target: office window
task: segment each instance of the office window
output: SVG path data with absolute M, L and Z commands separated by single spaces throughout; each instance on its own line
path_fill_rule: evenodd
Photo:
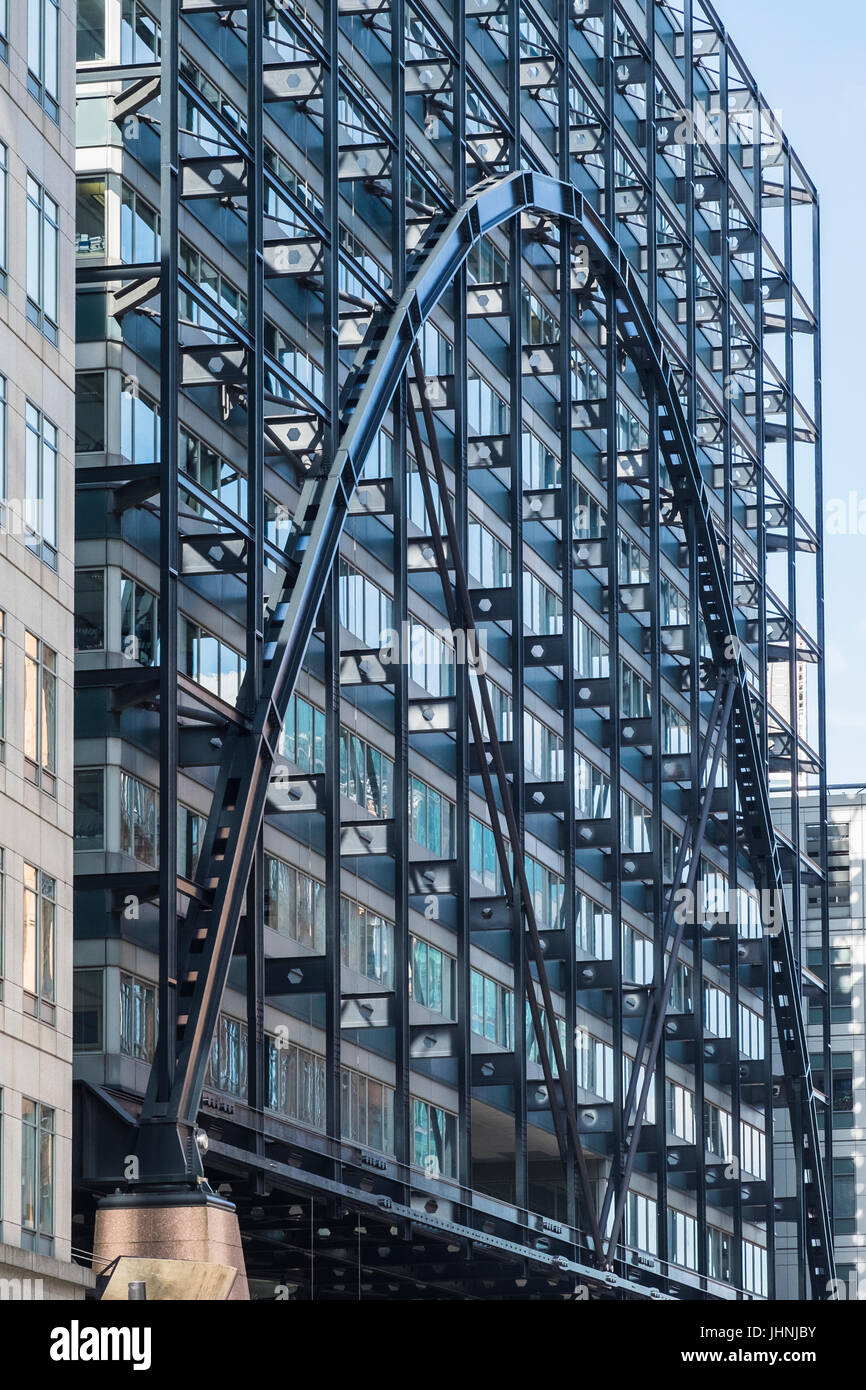
M 612 1101 L 614 1093 L 614 1053 L 610 1045 L 595 1037 L 579 1026 L 575 1033 L 577 1070 L 576 1072 L 578 1085 L 608 1101 Z M 537 1043 L 535 1053 L 533 1060 L 537 1060 Z
M 409 779 L 410 837 L 436 856 L 448 857 L 452 854 L 454 842 L 455 806 L 449 799 L 412 774 Z
M 23 982 L 25 1012 L 53 1024 L 55 1017 L 55 958 L 56 884 L 54 879 L 37 868 L 25 863 L 23 873 Z
M 606 536 L 607 526 L 607 514 L 603 507 L 581 483 L 576 482 L 574 489 L 574 503 L 573 530 L 575 539 L 594 539 Z
M 524 711 L 524 769 L 540 781 L 558 781 L 563 779 L 565 770 L 564 743 L 562 737 L 530 713 Z
M 747 1240 L 742 1241 L 743 1288 L 762 1297 L 767 1297 L 768 1288 L 767 1252 L 765 1248 Z
M 48 1254 L 53 1252 L 55 1194 L 55 1111 L 39 1102 L 25 1097 L 22 1101 L 21 1207 L 22 1247 Z
M 194 879 L 206 825 L 206 818 L 185 806 L 179 803 L 177 820 L 178 830 L 178 873 L 190 880 Z
M 25 455 L 25 518 L 28 547 L 52 568 L 56 567 L 57 541 L 57 468 L 58 434 L 56 426 L 33 405 L 27 401 L 25 415 L 26 426 Z
M 501 587 L 509 585 L 511 581 L 511 550 L 493 534 L 487 527 L 477 520 L 470 517 L 468 531 L 469 547 L 467 565 L 468 575 L 484 588 Z
M 74 775 L 74 849 L 79 850 L 102 850 L 104 846 L 104 769 L 76 768 Z
M 704 1101 L 704 1132 L 706 1152 L 726 1162 L 733 1158 L 733 1131 L 731 1114 L 709 1101 Z
M 205 1084 L 239 1098 L 247 1098 L 247 1047 L 248 1031 L 245 1023 L 221 1013 L 219 1017 L 212 1044 Z
M 340 728 L 340 792 L 375 816 L 388 819 L 393 813 L 393 763 L 391 759 L 347 728 Z
M 649 853 L 652 849 L 652 814 L 650 810 L 626 792 L 621 792 L 621 838 L 622 848 L 633 853 Z
M 524 626 L 532 633 L 539 635 L 549 635 L 561 633 L 563 625 L 563 608 L 561 598 L 531 572 L 524 568 L 523 577 Z
M 575 675 L 585 679 L 601 679 L 609 676 L 609 647 L 607 642 L 576 614 L 573 617 Z
M 764 1131 L 744 1120 L 740 1121 L 740 1158 L 742 1170 L 755 1177 L 762 1179 L 766 1178 L 766 1137 Z
M 575 908 L 577 935 L 577 944 L 591 955 L 598 959 L 610 959 L 612 951 L 612 914 L 584 893 L 577 891 L 575 901 Z
M 160 460 L 160 420 L 158 404 L 140 392 L 134 378 L 128 378 L 121 395 L 121 454 L 137 465 L 151 464 Z
M 280 754 L 298 766 L 302 771 L 315 774 L 324 772 L 325 742 L 325 714 L 302 697 L 293 694 L 289 702 L 278 748 Z
M 159 658 L 158 635 L 158 600 L 156 595 L 132 578 L 122 574 L 120 599 L 121 617 L 121 650 L 124 656 L 145 666 L 157 665 Z
M 657 1205 L 654 1200 L 634 1191 L 629 1190 L 627 1194 L 624 1216 L 622 1240 L 626 1246 L 655 1256 L 658 1251 L 658 1228 Z
M 521 442 L 522 474 L 523 488 L 527 490 L 541 490 L 559 487 L 561 480 L 560 458 L 533 433 L 524 429 Z
M 692 1091 L 676 1082 L 668 1080 L 666 1084 L 666 1122 L 668 1131 L 689 1143 L 694 1143 L 696 1131 L 695 1114 L 695 1097 Z
M 575 770 L 575 789 L 576 811 L 579 816 L 591 819 L 602 819 L 610 817 L 610 782 L 606 774 L 599 769 L 581 754 L 576 752 L 574 756 Z M 623 834 L 625 837 L 627 827 L 623 824 Z
M 524 855 L 524 869 L 535 915 L 538 925 L 552 928 L 561 925 L 562 916 L 564 909 L 565 881 L 561 876 L 529 855 Z
M 341 1131 L 343 1140 L 386 1153 L 394 1153 L 394 1093 L 393 1088 L 368 1076 L 343 1067 L 341 1075 Z
M 326 1109 L 326 1083 L 325 1058 L 302 1048 L 282 1037 L 266 1035 L 267 1092 L 267 1108 L 318 1130 L 324 1130 Z
M 122 0 L 121 15 L 121 63 L 125 65 L 152 61 L 160 56 L 160 31 L 158 23 L 147 11 L 140 0 Z M 159 8 L 155 0 L 153 5 L 154 11 Z
M 226 703 L 235 705 L 246 670 L 245 660 L 240 654 L 204 629 L 181 617 L 178 625 L 181 667 L 194 680 Z
M 622 966 L 623 978 L 630 983 L 641 985 L 650 983 L 653 979 L 654 963 L 654 948 L 653 941 L 624 922 L 622 929 Z
M 57 662 L 56 653 L 32 633 L 25 632 L 25 669 L 24 738 L 25 774 L 28 780 L 53 796 L 56 786 L 57 716 Z
M 180 433 L 180 468 L 204 489 L 237 514 L 244 516 L 247 510 L 247 482 L 245 476 L 231 463 L 210 446 L 181 426 Z M 189 494 L 185 499 L 194 510 L 202 511 L 204 506 Z M 274 536 L 270 527 L 267 536 L 273 541 Z
M 75 439 L 76 453 L 105 451 L 105 376 L 103 372 L 78 372 L 76 376 Z
M 121 851 L 152 867 L 156 867 L 158 862 L 158 826 L 159 804 L 158 791 L 126 772 L 121 772 L 121 822 L 120 847 Z
M 76 179 L 76 212 L 75 235 L 76 257 L 79 261 L 104 258 L 106 251 L 106 176 L 89 174 Z
M 438 948 L 418 937 L 409 935 L 409 998 L 446 1018 L 454 1016 L 454 975 L 456 964 L 455 959 Z
M 413 1099 L 412 1163 L 424 1169 L 428 1177 L 442 1176 L 456 1178 L 458 1170 L 457 1147 L 457 1116 L 423 1100 Z
M 73 976 L 73 1048 L 75 1052 L 101 1051 L 103 1047 L 103 972 L 99 970 L 75 970 Z
M 732 1277 L 732 1270 L 731 1259 L 733 1238 L 731 1234 L 719 1228 L 709 1226 L 707 1230 L 707 1273 L 709 1277 L 725 1282 L 730 1282 Z
M 273 855 L 266 853 L 264 857 L 264 922 L 267 927 L 290 939 L 298 942 L 321 954 L 325 948 L 325 885 Z
M 182 238 L 180 248 L 180 268 L 202 293 L 214 301 L 223 311 L 243 326 L 247 321 L 247 297 L 204 256 Z M 220 332 L 218 321 L 192 294 L 182 289 L 180 293 L 180 317 L 208 332 Z
M 123 182 L 121 194 L 121 240 L 120 259 L 124 264 L 142 265 L 160 262 L 160 221 L 158 212 L 134 189 Z
M 723 991 L 714 986 L 704 985 L 704 1026 L 706 1031 L 717 1037 L 725 1038 L 730 1036 L 730 997 Z
M 8 62 L 8 0 L 0 0 L 0 61 Z
M 7 227 L 8 209 L 8 153 L 7 146 L 0 140 L 0 292 L 5 293 L 7 288 L 8 252 Z M 0 57 L 3 51 L 3 41 L 0 37 Z M 3 0 L 0 0 L 0 15 L 2 15 Z
M 39 183 L 28 174 L 26 183 L 27 191 L 27 267 L 26 282 L 28 319 L 35 324 L 51 343 L 56 345 L 58 340 L 58 208 L 56 203 Z
M 758 1060 L 764 1058 L 764 1021 L 761 1015 L 740 1002 L 739 1007 L 739 1046 L 740 1052 L 751 1058 Z
M 453 646 L 445 641 L 438 633 L 417 622 L 412 622 L 410 633 L 410 656 L 409 677 L 433 696 L 451 696 L 454 692 L 454 665 L 455 655 Z
M 827 857 L 828 899 L 830 907 L 846 908 L 850 903 L 850 823 L 830 820 L 827 824 Z M 806 852 L 820 867 L 821 861 L 821 824 L 811 824 L 806 827 Z M 808 908 L 813 912 L 821 910 L 822 894 L 820 885 L 809 885 L 807 891 Z
M 830 1016 L 832 1024 L 848 1023 L 852 1021 L 853 990 L 852 951 L 847 947 L 832 947 L 830 951 L 829 977 L 830 995 Z M 807 964 L 826 984 L 828 971 L 823 951 L 819 948 L 810 948 L 807 952 Z M 809 1023 L 820 1024 L 822 1017 L 822 1001 L 818 999 L 809 999 Z
M 82 62 L 94 61 L 106 58 L 106 39 L 105 0 L 78 0 L 77 45 L 77 61 Z
M 75 576 L 75 651 L 104 651 L 105 643 L 105 578 L 103 570 L 88 570 L 78 569 Z
M 380 649 L 383 644 L 384 635 L 393 630 L 393 601 L 388 595 L 347 561 L 340 557 L 339 566 L 338 593 L 340 623 L 372 649 Z
M 832 1119 L 834 1130 L 848 1129 L 855 1126 L 856 1120 L 854 1109 L 853 1078 L 853 1055 L 849 1053 L 834 1052 L 832 1056 L 832 1087 L 828 1088 L 825 1083 L 825 1076 L 823 1068 L 823 1058 L 819 1056 L 812 1056 L 812 1067 L 815 1084 L 818 1089 L 826 1094 L 828 1090 L 832 1090 Z
M 390 989 L 394 984 L 393 939 L 394 923 L 361 904 L 346 897 L 341 897 L 341 963 Z
M 697 1221 L 690 1215 L 669 1207 L 668 1212 L 668 1259 L 674 1263 L 691 1270 L 697 1270 L 698 1264 Z
M 514 1000 L 512 991 L 508 987 L 472 968 L 471 973 L 471 1029 L 473 1033 L 506 1049 L 512 1049 L 514 1041 Z
M 120 1050 L 122 1054 L 146 1062 L 153 1061 L 155 1049 L 157 1010 L 157 996 L 155 984 L 122 972 L 120 979 Z
M 592 1045 L 599 1040 L 591 1039 L 588 1051 L 589 1065 L 597 1069 L 599 1081 L 606 1081 L 609 1066 L 612 1085 L 613 1050 L 599 1041 L 598 1046 L 607 1051 L 601 1054 L 597 1053 Z M 540 1052 L 538 1039 L 532 1018 L 529 1001 L 525 999 L 524 1022 L 527 1060 L 540 1065 Z M 558 1076 L 558 1068 L 547 1015 L 544 1009 L 540 1009 L 541 1029 L 553 1075 Z M 555 1017 L 555 1024 L 563 1053 L 567 1056 L 565 1021 L 562 1017 Z M 577 1028 L 575 1041 L 579 1051 L 583 1045 L 583 1041 L 580 1036 L 582 1030 Z M 581 1062 L 578 1058 L 578 1077 L 588 1074 L 585 1066 L 581 1071 Z M 612 1094 L 605 1098 L 612 1099 Z
M 28 0 L 27 49 L 28 71 L 28 89 L 53 120 L 57 121 L 59 108 L 59 66 L 58 57 L 59 35 L 59 0 Z
M 470 371 L 467 375 L 467 427 L 470 436 L 501 436 L 509 431 L 509 410 L 507 404 L 488 382 Z
M 621 659 L 619 668 L 620 674 L 620 713 L 626 720 L 647 717 L 651 714 L 650 701 L 651 695 L 649 683 Z
M 470 875 L 498 894 L 502 892 L 502 876 L 493 829 L 473 816 L 470 820 Z M 508 852 L 508 844 L 506 840 L 506 852 Z
M 856 1167 L 854 1158 L 836 1157 L 833 1162 L 834 1233 L 838 1236 L 855 1234 L 857 1230 Z

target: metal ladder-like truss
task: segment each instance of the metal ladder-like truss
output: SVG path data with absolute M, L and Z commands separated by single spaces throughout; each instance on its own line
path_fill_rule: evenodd
M 608 1266 L 616 1249 L 659 1049 L 684 926 L 675 922 L 674 899 L 678 885 L 694 890 L 716 776 L 727 742 L 732 742 L 742 837 L 758 885 L 774 894 L 776 928 L 770 935 L 772 1000 L 794 1143 L 802 1157 L 807 1259 L 814 1296 L 825 1297 L 834 1273 L 831 1230 L 820 1145 L 818 1117 L 764 763 L 736 633 L 735 618 L 706 489 L 663 344 L 620 246 L 573 186 L 534 172 L 517 172 L 476 185 L 464 206 L 451 218 L 432 225 L 418 253 L 416 272 L 398 306 L 374 318 L 341 399 L 341 436 L 334 457 L 304 484 L 286 557 L 286 570 L 266 613 L 263 692 L 251 727 L 228 730 L 196 877 L 200 892 L 178 931 L 177 1032 L 169 1094 L 159 1094 L 159 1057 L 142 1111 L 139 1150 L 143 1181 L 196 1181 L 202 1167 L 192 1140 L 212 1039 L 228 974 L 283 720 L 309 644 L 363 466 L 402 376 L 412 366 L 421 406 L 421 421 L 409 393 L 408 420 L 448 615 L 455 630 L 473 632 L 473 610 L 416 341 L 419 331 L 479 239 L 523 213 L 564 220 L 584 245 L 590 276 L 612 292 L 618 336 L 657 408 L 659 444 L 673 488 L 675 506 L 696 555 L 699 602 L 713 658 L 714 699 L 699 757 L 698 802 L 682 842 L 664 921 L 663 944 L 668 960 L 662 989 L 650 993 L 624 1106 L 624 1152 L 608 1183 L 599 1212 L 593 1198 L 564 1051 L 556 1027 L 546 1030 L 534 986 L 537 979 L 547 1019 L 553 1012 L 544 956 L 520 853 L 509 854 L 506 843 L 519 844 L 519 832 L 486 680 L 478 671 L 479 707 L 469 699 L 473 742 L 490 753 L 479 762 L 506 898 L 519 900 L 527 932 L 526 994 L 560 1152 L 575 1161 L 584 1222 L 600 1267 Z

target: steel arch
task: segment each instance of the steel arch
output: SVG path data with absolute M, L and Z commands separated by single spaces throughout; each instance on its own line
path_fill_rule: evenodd
M 200 1166 L 187 1139 L 197 1115 L 210 1044 L 227 975 L 265 801 L 270 770 L 284 716 L 308 646 L 361 471 L 409 359 L 419 331 L 479 239 L 524 212 L 568 221 L 587 245 L 595 276 L 612 285 L 623 343 L 644 383 L 653 382 L 658 403 L 659 437 L 681 517 L 696 542 L 700 604 L 717 671 L 733 681 L 733 745 L 743 838 L 758 883 L 776 893 L 782 928 L 771 935 L 773 1004 L 793 1132 L 803 1147 L 809 1265 L 815 1297 L 825 1296 L 834 1274 L 831 1230 L 821 1155 L 818 1120 L 777 845 L 762 754 L 737 638 L 733 601 L 726 582 L 710 501 L 659 331 L 651 319 L 623 249 L 574 186 L 533 171 L 520 171 L 477 184 L 462 209 L 431 227 L 418 254 L 419 266 L 395 309 L 383 309 L 374 318 L 341 398 L 342 438 L 329 466 L 303 485 L 285 577 L 266 614 L 263 693 L 250 731 L 233 731 L 228 735 L 196 876 L 208 900 L 192 903 L 181 936 L 177 1060 L 169 1102 L 158 1102 L 149 1090 L 143 1111 L 140 1150 L 147 1177 L 189 1179 Z M 162 1142 L 176 1126 L 180 1141 Z

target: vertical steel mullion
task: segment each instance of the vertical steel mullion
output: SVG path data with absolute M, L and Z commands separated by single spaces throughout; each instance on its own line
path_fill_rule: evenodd
M 457 718 L 456 747 L 456 774 L 457 806 L 455 830 L 459 867 L 459 893 L 457 903 L 457 974 L 459 1173 L 464 1187 L 474 1187 L 472 1172 L 472 1079 L 470 877 L 469 847 L 470 841 L 469 777 L 470 755 L 468 702 L 473 698 L 468 686 L 468 666 L 465 662 L 453 668 Z M 466 272 L 463 266 L 454 287 L 454 372 L 455 376 L 454 459 L 455 524 L 464 555 L 468 548 L 467 385 L 468 357 L 466 303 Z M 452 38 L 457 57 L 454 75 L 452 150 L 453 192 L 455 206 L 462 206 L 466 195 L 466 104 L 464 99 L 466 75 L 466 31 L 465 0 L 454 0 Z
M 649 463 L 650 471 L 649 514 L 651 599 L 650 610 L 651 651 L 655 653 L 651 674 L 652 751 L 652 810 L 654 869 L 652 892 L 652 917 L 655 925 L 653 987 L 655 997 L 661 997 L 665 975 L 664 802 L 662 771 L 663 750 L 661 621 L 660 590 L 662 542 L 660 483 L 660 463 L 658 392 L 654 379 L 646 388 L 649 425 Z M 655 36 L 655 7 L 653 3 L 648 8 L 647 40 L 650 56 L 646 117 L 646 178 L 649 195 L 647 234 L 647 302 L 652 320 L 656 321 L 658 296 L 657 231 L 657 160 L 655 126 L 656 41 Z M 659 1210 L 667 1209 L 667 1062 L 665 1048 L 662 1043 L 655 1066 L 656 1197 Z M 658 1222 L 658 1250 L 661 1260 L 667 1259 L 667 1224 Z
M 246 998 L 248 1074 L 247 1083 L 247 1098 L 249 1106 L 256 1116 L 255 1150 L 260 1156 L 265 1151 L 260 1116 L 267 1106 L 267 1075 L 264 1022 L 265 985 L 263 932 L 264 924 L 264 859 L 260 835 L 247 889 L 244 947 L 246 954 Z
M 609 668 L 609 702 L 610 878 L 613 981 L 611 1024 L 614 1050 L 613 1139 L 610 1181 L 619 1186 L 625 1159 L 622 990 L 622 926 L 621 919 L 622 861 L 621 791 L 620 760 L 621 751 L 619 677 L 619 519 L 617 437 L 617 381 L 618 367 L 616 290 L 611 282 L 604 289 L 606 339 L 605 350 L 606 403 L 605 418 L 607 458 L 607 526 L 609 539 L 607 581 Z M 614 0 L 607 0 L 604 19 L 605 220 L 614 237 L 616 233 L 615 204 L 615 115 L 614 48 L 615 14 Z
M 561 549 L 563 630 L 565 652 L 561 693 L 566 791 L 566 835 L 563 849 L 565 890 L 563 910 L 567 954 L 562 971 L 564 981 L 566 1034 L 571 1072 L 569 1083 L 575 1108 L 577 1104 L 577 1074 L 575 1044 L 577 1019 L 576 980 L 576 877 L 575 720 L 574 553 L 575 479 L 573 469 L 572 375 L 571 370 L 572 318 L 571 261 L 573 236 L 569 221 L 560 219 L 559 296 L 560 350 L 560 481 L 562 500 Z M 569 183 L 568 44 L 568 7 L 560 5 L 559 42 L 562 55 L 558 70 L 559 125 L 559 178 Z M 567 1165 L 568 1222 L 574 1227 L 579 1218 L 574 1164 Z
M 816 197 L 812 222 L 813 310 L 817 322 L 813 352 L 816 440 L 814 474 L 815 482 L 815 524 L 819 559 L 816 565 L 816 638 L 819 652 L 818 681 L 819 758 L 820 762 L 819 797 L 820 856 L 823 878 L 821 889 L 821 954 L 826 965 L 827 985 L 822 1003 L 822 1043 L 824 1090 L 828 1097 L 824 1120 L 825 1142 L 825 1173 L 832 1224 L 833 1215 L 833 1159 L 832 1046 L 829 977 L 830 949 L 828 860 L 828 817 L 825 640 L 823 448 L 822 351 L 821 312 L 820 207 Z
M 730 218 L 730 167 L 732 159 L 729 142 L 726 138 L 724 143 L 720 241 L 722 300 L 724 306 L 722 375 L 725 388 L 724 471 L 723 481 L 724 493 L 726 549 L 725 568 L 729 592 L 734 593 L 734 555 L 732 539 L 734 533 L 733 460 L 733 426 L 732 393 L 728 388 L 732 378 L 731 337 L 731 294 L 729 240 Z M 738 838 L 737 829 L 734 731 L 730 728 L 728 737 L 727 815 L 728 923 L 728 965 L 730 984 L 732 1035 L 739 1046 L 739 983 Z M 740 1283 L 743 1220 L 741 1183 L 735 1186 L 733 1210 L 734 1229 L 732 1275 L 736 1269 L 735 1284 Z M 736 1138 L 736 1152 L 740 1152 L 742 1093 L 738 1067 L 732 1071 L 732 1131 Z M 720 60 L 720 90 L 722 109 L 727 110 L 729 68 L 727 35 L 723 33 Z M 765 1019 L 773 1008 L 769 990 L 764 990 Z M 736 905 L 731 913 L 731 901 Z
M 253 159 L 247 171 L 247 260 L 248 332 L 254 346 L 247 359 L 247 518 L 252 538 L 246 548 L 247 709 L 252 714 L 261 697 L 264 611 L 264 390 L 262 354 L 264 338 L 264 178 L 262 76 L 263 20 L 262 0 L 247 0 L 247 136 Z M 265 1077 L 263 920 L 264 894 L 261 831 L 247 893 L 246 948 L 248 1036 L 248 1101 L 255 1111 L 265 1109 Z
M 698 815 L 702 792 L 700 763 L 697 755 L 700 739 L 702 694 L 701 675 L 700 619 L 701 613 L 698 583 L 698 550 L 696 528 L 694 518 L 686 527 L 686 544 L 688 553 L 690 652 L 690 693 L 692 756 L 691 816 Z M 695 146 L 693 138 L 686 143 L 686 200 L 684 214 L 686 233 L 686 260 L 687 420 L 694 439 L 697 426 L 697 375 L 695 367 L 697 349 L 695 222 Z M 704 970 L 702 928 L 697 922 L 693 939 L 693 995 L 692 1004 L 696 1041 L 694 1056 L 695 1104 L 702 1130 L 705 1095 L 705 1081 L 703 1059 L 704 1020 Z M 693 123 L 695 114 L 694 61 L 694 10 L 692 0 L 684 0 L 684 65 L 685 107 Z M 699 1212 L 706 1211 L 706 1156 L 701 1152 L 697 1158 L 696 1201 Z M 694 846 L 696 882 L 700 883 L 700 846 Z
M 339 562 L 336 558 L 323 598 L 325 722 L 325 898 L 327 978 L 325 1005 L 326 1089 L 326 1129 L 333 1140 L 341 1139 L 341 892 L 340 753 L 340 629 L 337 575 Z M 324 249 L 323 362 L 328 416 L 323 439 L 324 458 L 332 459 L 338 444 L 339 416 L 339 132 L 338 113 L 339 91 L 339 0 L 326 0 L 323 15 L 329 62 L 323 74 L 324 141 L 323 200 L 328 243 Z M 339 1167 L 333 1176 L 339 1180 Z
M 510 225 L 509 370 L 510 398 L 509 411 L 511 516 L 512 656 L 512 732 L 514 765 L 513 809 L 520 836 L 511 848 L 515 858 L 522 853 L 525 827 L 525 784 L 523 716 L 525 675 L 523 645 L 523 531 L 522 508 L 522 350 L 521 323 L 522 243 L 521 220 L 518 216 Z M 517 1205 L 526 1208 L 529 1204 L 529 1131 L 527 1113 L 526 1014 L 527 943 L 518 885 L 516 881 L 512 911 L 514 986 L 515 1006 L 519 998 L 523 1006 L 515 1008 L 515 1054 L 520 1080 L 515 1089 L 515 1184 Z M 511 170 L 521 167 L 521 92 L 520 83 L 519 0 L 508 0 L 508 115 L 514 132 L 508 159 Z M 548 1019 L 549 1029 L 556 1028 L 555 1019 Z
M 768 652 L 766 604 L 767 576 L 765 529 L 765 506 L 764 353 L 763 303 L 761 293 L 763 254 L 763 221 L 761 129 L 759 96 L 754 92 L 758 118 L 753 127 L 754 217 L 757 230 L 757 241 L 754 258 L 753 305 L 758 353 L 756 392 L 757 483 L 756 490 L 756 542 L 760 605 L 759 620 L 758 664 L 761 696 L 760 719 L 760 747 L 765 760 L 768 743 Z M 769 1064 L 764 1099 L 768 1183 L 772 1192 L 775 1185 L 775 1121 L 773 1087 L 772 959 L 768 941 L 765 975 L 767 997 L 770 1003 L 765 1012 L 765 1050 Z M 775 1295 L 775 1213 L 773 1208 L 768 1212 L 767 1233 L 768 1289 L 771 1300 Z M 737 1248 L 735 1268 L 738 1284 L 742 1286 L 742 1228 Z M 759 889 L 769 885 L 755 881 Z
M 800 887 L 799 762 L 800 746 L 797 701 L 797 612 L 795 546 L 796 525 L 794 511 L 796 502 L 794 429 L 795 425 L 794 392 L 793 266 L 792 181 L 790 152 L 786 150 L 784 158 L 783 191 L 783 254 L 785 278 L 786 479 L 788 516 L 786 528 L 788 545 L 787 566 L 788 591 L 787 606 L 790 616 L 790 648 L 788 660 L 788 721 L 792 732 L 790 786 L 790 828 L 793 850 L 790 920 L 797 989 L 801 990 L 802 941 Z M 799 1297 L 804 1301 L 808 1296 L 809 1275 L 805 1256 L 808 1238 L 805 1214 L 805 1175 L 803 1170 L 802 1149 L 793 1130 L 798 1217 L 797 1226 L 797 1257 Z
M 409 831 L 408 803 L 410 744 L 408 729 L 408 669 L 405 660 L 401 660 L 394 691 L 395 745 L 394 808 L 395 834 L 395 970 L 397 982 L 395 1009 L 395 1152 L 398 1162 L 408 1166 L 412 1158 L 412 1134 L 409 1035 L 409 910 L 408 885 Z M 406 234 L 405 172 L 406 168 L 405 60 L 405 0 L 391 0 L 391 118 L 395 149 L 392 161 L 392 295 L 398 302 L 405 288 Z M 394 429 L 394 614 L 408 621 L 409 580 L 407 568 L 406 406 L 407 386 L 405 375 L 395 396 Z
M 160 710 L 159 775 L 159 890 L 160 920 L 158 1040 L 155 1059 L 157 1104 L 169 1100 L 174 1079 L 176 1056 L 178 949 L 177 887 L 177 784 L 179 753 L 178 708 L 178 623 L 179 551 L 178 530 L 179 400 L 180 380 L 178 342 L 179 334 L 178 263 L 179 245 L 179 135 L 178 88 L 180 34 L 180 0 L 162 0 L 160 176 L 161 260 L 160 317 L 160 520 L 159 543 L 160 583 L 158 626 L 160 646 L 159 688 Z

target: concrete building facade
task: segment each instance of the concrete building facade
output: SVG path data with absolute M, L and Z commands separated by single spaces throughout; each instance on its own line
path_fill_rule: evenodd
M 78 1298 L 92 1281 L 90 1271 L 71 1261 L 72 1087 L 73 646 L 74 296 L 69 293 L 74 274 L 74 72 L 66 57 L 75 49 L 75 0 L 0 0 L 0 470 L 0 654 L 0 871 L 0 1103 L 2 1134 L 0 1177 L 0 1284 L 5 1298 Z

